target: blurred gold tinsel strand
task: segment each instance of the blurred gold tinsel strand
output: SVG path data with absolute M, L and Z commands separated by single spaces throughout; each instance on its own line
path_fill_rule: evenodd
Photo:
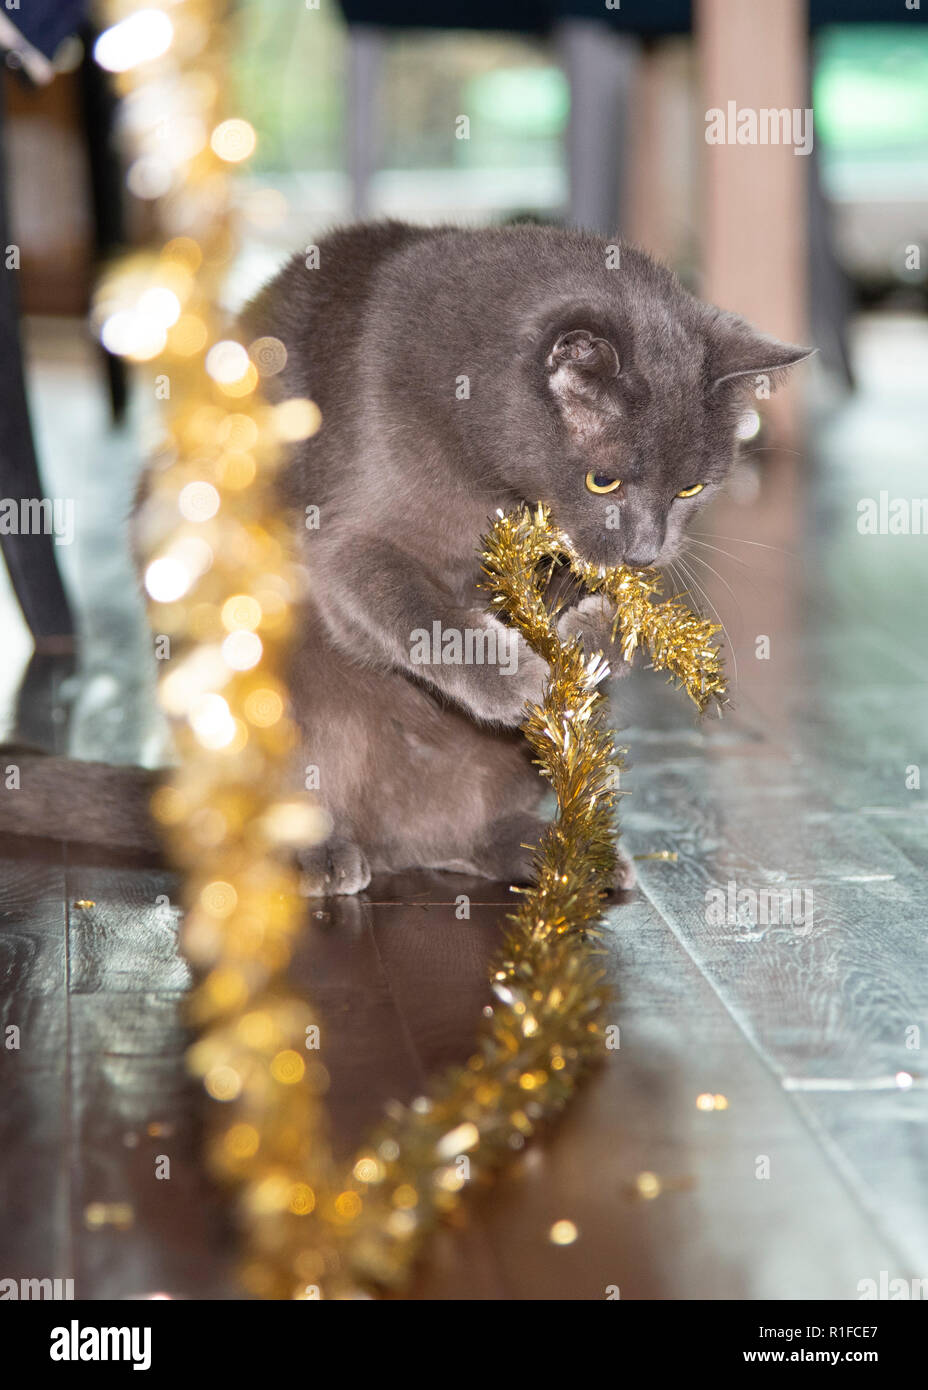
M 212 1170 L 237 1184 L 244 1243 L 240 1272 L 246 1290 L 263 1298 L 367 1297 L 402 1289 L 428 1232 L 456 1209 L 467 1186 L 498 1168 L 566 1104 L 584 1071 L 603 1051 L 604 989 L 596 946 L 603 894 L 613 872 L 618 756 L 604 718 L 604 659 L 558 639 L 538 568 L 543 558 L 564 555 L 587 586 L 615 598 L 625 653 L 647 644 L 654 664 L 676 676 L 700 706 L 725 694 L 711 627 L 678 602 L 656 603 L 657 578 L 636 571 L 594 571 L 577 556 L 543 509 L 500 518 L 482 549 L 493 602 L 551 664 L 543 704 L 529 709 L 523 729 L 558 799 L 558 813 L 535 852 L 535 884 L 524 891 L 490 981 L 492 993 L 475 1054 L 408 1105 L 395 1104 L 346 1171 L 336 1165 L 329 1146 L 323 1033 L 308 1004 L 287 991 L 286 970 L 304 915 L 292 851 L 325 838 L 329 825 L 291 776 L 300 759 L 285 677 L 287 649 L 305 579 L 274 501 L 274 478 L 288 444 L 314 433 L 320 417 L 311 401 L 264 402 L 259 379 L 283 366 L 287 350 L 280 342 L 243 343 L 222 307 L 222 287 L 235 247 L 233 173 L 257 144 L 251 125 L 220 110 L 225 85 L 226 6 L 216 0 L 180 0 L 169 5 L 114 3 L 95 53 L 122 89 L 122 124 L 132 148 L 128 187 L 155 205 L 164 240 L 159 252 L 127 259 L 102 281 L 94 310 L 101 338 L 111 350 L 153 366 L 155 395 L 169 403 L 139 525 L 157 654 L 166 660 L 158 692 L 174 728 L 178 765 L 151 803 L 185 879 L 183 946 L 199 976 L 190 1011 L 199 1033 L 188 1060 L 219 1107 L 209 1150 Z

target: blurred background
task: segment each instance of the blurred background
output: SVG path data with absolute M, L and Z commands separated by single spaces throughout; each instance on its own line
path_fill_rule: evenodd
M 697 284 L 705 248 L 705 59 L 692 27 L 700 5 L 625 0 L 620 11 L 591 3 L 531 4 L 325 3 L 318 8 L 241 0 L 234 7 L 234 87 L 228 103 L 259 131 L 258 149 L 241 186 L 249 239 L 237 290 L 244 295 L 304 240 L 355 216 L 395 216 L 421 222 L 448 220 L 479 224 L 521 217 L 574 222 L 637 239 Z M 827 205 L 834 255 L 861 303 L 916 309 L 925 305 L 928 270 L 905 266 L 904 247 L 928 233 L 928 28 L 904 0 L 846 3 L 812 4 L 807 40 L 790 55 L 791 71 L 772 73 L 761 14 L 747 16 L 748 52 L 736 56 L 735 72 L 756 61 L 773 103 L 789 87 L 814 108 L 814 181 Z M 77 314 L 87 307 L 95 252 L 83 34 L 62 39 L 41 85 L 31 82 L 17 53 L 5 54 L 6 143 L 12 224 L 30 252 L 19 282 L 25 313 Z M 458 28 L 449 19 L 482 18 L 487 27 Z M 261 189 L 263 197 L 249 205 L 249 184 Z M 784 2 L 801 19 L 806 6 Z

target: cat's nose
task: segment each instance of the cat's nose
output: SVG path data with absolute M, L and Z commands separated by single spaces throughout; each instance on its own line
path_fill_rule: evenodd
M 639 551 L 630 553 L 626 552 L 623 558 L 623 563 L 627 566 L 637 568 L 643 568 L 650 567 L 654 562 L 657 557 L 658 551 L 653 547 L 649 549 L 641 548 Z

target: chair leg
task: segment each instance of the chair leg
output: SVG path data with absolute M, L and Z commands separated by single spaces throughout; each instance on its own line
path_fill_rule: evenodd
M 640 40 L 629 35 L 612 33 L 599 21 L 577 19 L 563 22 L 556 31 L 557 44 L 570 87 L 570 113 L 567 136 L 567 154 L 569 185 L 568 217 L 572 224 L 608 236 L 622 230 L 621 207 L 631 132 L 629 109 L 634 78 L 641 47 Z
M 377 136 L 380 69 L 386 36 L 383 30 L 374 26 L 350 25 L 346 108 L 347 114 L 347 161 L 351 187 L 351 209 L 353 217 L 360 220 L 370 213 L 370 184 L 377 167 L 380 150 Z
M 839 375 L 847 389 L 854 390 L 854 375 L 850 357 L 849 330 L 852 302 L 851 283 L 836 255 L 831 211 L 822 184 L 821 163 L 817 144 L 807 160 L 808 188 L 809 281 L 809 312 L 813 341 L 820 347 L 824 364 Z M 806 104 L 811 107 L 811 91 Z
M 0 304 L 0 496 L 18 520 L 21 516 L 20 500 L 43 497 L 27 404 L 20 334 L 17 271 L 6 267 L 7 247 L 11 244 L 6 177 L 3 159 L 3 108 L 0 100 Z M 0 547 L 10 575 L 11 583 L 38 648 L 66 647 L 74 638 L 73 620 L 57 566 L 53 535 L 49 534 L 3 534 L 0 529 Z
M 79 73 L 85 148 L 87 155 L 93 216 L 94 258 L 97 263 L 113 255 L 125 241 L 122 174 L 114 133 L 118 101 L 110 77 L 93 59 L 93 47 L 96 31 L 87 25 L 82 32 L 85 55 Z M 113 422 L 119 424 L 124 420 L 128 401 L 128 370 L 123 359 L 108 352 L 101 344 L 99 351 L 107 384 Z

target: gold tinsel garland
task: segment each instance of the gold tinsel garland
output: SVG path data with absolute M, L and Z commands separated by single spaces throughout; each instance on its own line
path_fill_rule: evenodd
M 607 567 L 593 565 L 578 554 L 570 538 L 553 524 L 549 508 L 541 504 L 534 513 L 526 508 L 507 517 L 502 515 L 485 543 L 484 566 L 494 593 L 492 606 L 509 612 L 533 648 L 555 665 L 560 644 L 547 615 L 543 588 L 527 592 L 528 577 L 545 561 L 566 560 L 572 573 L 590 593 L 601 593 L 615 604 L 611 638 L 621 635 L 623 658 L 630 663 L 637 649 L 647 648 L 653 670 L 667 671 L 703 713 L 712 701 L 720 708 L 726 701 L 726 686 L 716 636 L 721 627 L 696 614 L 678 598 L 657 602 L 662 583 L 660 572 L 623 566 Z
M 185 875 L 184 949 L 200 975 L 190 1014 L 201 1035 L 190 1051 L 190 1065 L 220 1107 L 209 1150 L 214 1171 L 237 1183 L 245 1246 L 241 1272 L 246 1289 L 265 1298 L 361 1297 L 402 1288 L 427 1234 L 459 1204 L 467 1187 L 496 1170 L 567 1103 L 585 1069 L 603 1052 L 604 987 L 596 947 L 603 892 L 613 873 L 618 756 L 604 718 L 605 660 L 557 638 L 540 562 L 562 555 L 589 589 L 614 598 L 625 654 L 646 644 L 654 665 L 677 677 L 701 707 L 724 694 L 713 629 L 678 602 L 657 603 L 658 577 L 622 568 L 601 572 L 585 564 L 543 510 L 500 518 L 484 543 L 483 561 L 494 604 L 551 665 L 542 705 L 529 708 L 523 728 L 559 806 L 535 853 L 535 883 L 522 894 L 490 981 L 492 996 L 475 1054 L 407 1106 L 396 1104 L 345 1172 L 335 1163 L 328 1137 L 323 1032 L 307 1003 L 289 992 L 285 973 L 304 917 L 292 849 L 325 836 L 325 819 L 290 782 L 297 744 L 283 671 L 303 580 L 275 502 L 272 482 L 286 445 L 318 428 L 319 414 L 308 400 L 269 407 L 258 394 L 259 375 L 281 361 L 282 343 L 241 344 L 221 307 L 221 283 L 234 246 L 230 170 L 254 145 L 247 122 L 222 119 L 218 106 L 225 81 L 220 23 L 225 7 L 210 0 L 183 0 L 161 9 L 162 57 L 122 64 L 124 91 L 145 95 L 133 110 L 143 176 L 168 181 L 159 203 L 167 240 L 158 255 L 132 260 L 102 285 L 96 311 L 103 340 L 135 360 L 154 362 L 170 402 L 161 455 L 141 520 L 153 624 L 165 665 L 160 697 L 173 722 L 180 766 L 154 797 L 153 810 Z M 160 124 L 180 101 L 187 143 L 164 143 Z M 114 21 L 132 20 L 135 6 L 118 4 Z M 151 35 L 153 5 L 141 7 Z

